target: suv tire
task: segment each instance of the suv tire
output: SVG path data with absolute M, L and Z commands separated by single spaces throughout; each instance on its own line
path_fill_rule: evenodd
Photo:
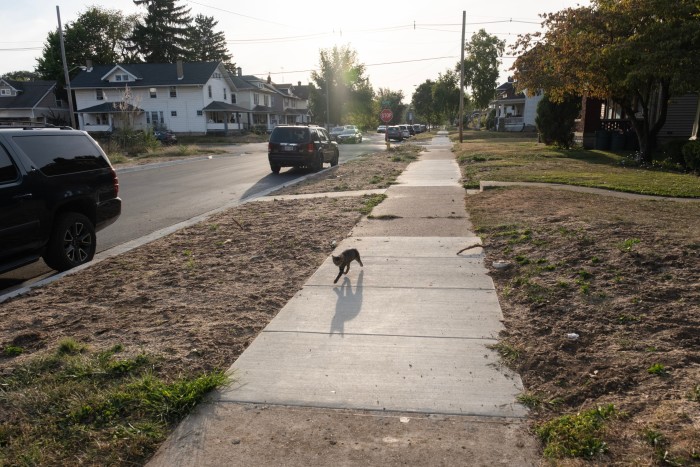
M 339 154 L 340 153 L 336 152 L 330 162 L 331 167 L 337 166 L 339 162 Z
M 270 167 L 272 172 L 279 175 L 281 167 L 277 164 L 272 164 L 271 162 Z
M 92 260 L 96 251 L 96 236 L 93 224 L 86 216 L 78 213 L 64 213 L 57 218 L 54 229 L 48 242 L 46 251 L 43 257 L 48 266 L 59 271 L 64 271 L 88 262 Z
M 324 157 L 324 156 L 320 151 L 317 155 L 311 168 L 314 172 L 318 172 L 322 170 L 323 169 Z

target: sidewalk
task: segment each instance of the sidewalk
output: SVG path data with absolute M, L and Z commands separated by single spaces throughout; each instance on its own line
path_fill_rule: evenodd
M 354 262 L 349 273 L 333 285 L 337 270 L 329 257 L 232 366 L 233 382 L 184 421 L 150 461 L 150 466 L 259 465 L 538 465 L 536 442 L 527 435 L 523 420 L 528 412 L 514 400 L 523 389 L 519 376 L 498 365 L 498 355 L 486 346 L 496 343 L 502 316 L 493 284 L 484 267 L 480 248 L 457 252 L 480 241 L 473 233 L 464 206 L 464 189 L 459 185 L 460 174 L 447 137 L 436 137 L 418 161 L 411 164 L 387 192 L 388 198 L 373 210 L 372 219 L 363 219 L 335 251 L 358 248 L 365 268 Z

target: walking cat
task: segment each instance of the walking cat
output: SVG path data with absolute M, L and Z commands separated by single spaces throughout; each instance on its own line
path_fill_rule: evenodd
M 339 272 L 337 276 L 334 281 L 334 285 L 338 281 L 342 274 L 348 274 L 350 267 L 350 263 L 355 259 L 363 268 L 363 264 L 361 260 L 360 255 L 358 250 L 353 248 L 354 249 L 348 249 L 344 251 L 338 256 L 332 256 L 333 263 L 339 267 Z

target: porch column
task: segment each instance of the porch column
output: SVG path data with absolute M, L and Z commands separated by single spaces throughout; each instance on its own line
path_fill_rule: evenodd
M 698 93 L 698 97 L 697 102 L 695 119 L 692 130 L 690 140 L 696 140 L 698 139 L 698 135 L 700 124 L 700 93 Z

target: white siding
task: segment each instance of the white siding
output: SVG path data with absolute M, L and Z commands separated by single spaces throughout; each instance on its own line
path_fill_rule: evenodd
M 534 126 L 536 117 L 537 107 L 538 104 L 542 98 L 542 94 L 529 96 L 526 90 L 526 97 L 523 114 L 524 120 L 524 125 L 530 125 Z

